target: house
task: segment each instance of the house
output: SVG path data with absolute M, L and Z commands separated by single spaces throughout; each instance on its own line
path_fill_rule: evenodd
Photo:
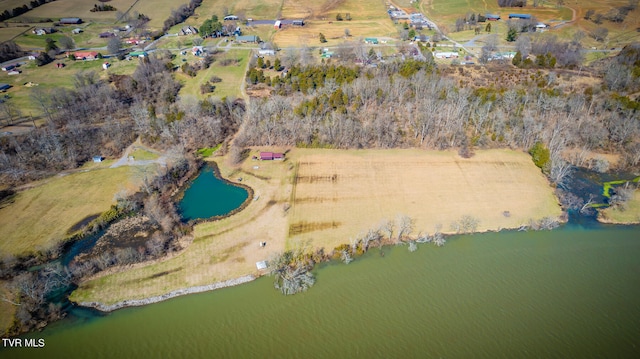
M 1 68 L 3 72 L 4 71 L 8 71 L 13 70 L 16 66 L 12 64 L 8 65 L 6 65 Z
M 486 14 L 485 16 L 486 20 L 493 21 L 497 21 L 501 19 L 499 15 L 493 14 Z
M 509 14 L 509 19 L 524 19 L 526 20 L 531 19 L 531 15 L 529 14 Z
M 234 15 L 228 15 L 223 18 L 224 21 L 231 21 L 238 20 L 238 17 Z
M 538 23 L 535 25 L 536 31 L 544 32 L 547 28 L 549 26 L 543 23 Z
M 59 22 L 59 23 L 64 25 L 67 24 L 80 24 L 82 23 L 82 19 L 78 18 L 61 18 Z
M 275 56 L 275 50 L 271 49 L 259 49 L 258 51 L 259 55 L 266 56 Z
M 304 20 L 293 20 L 292 23 L 292 25 L 297 26 L 304 26 Z
M 100 156 L 93 156 L 93 162 L 95 163 L 99 163 L 103 161 L 104 159 L 104 157 Z
M 279 20 L 277 20 L 274 24 L 274 29 L 280 29 L 282 25 L 281 21 Z
M 437 59 L 441 59 L 458 58 L 458 53 L 456 52 L 436 52 L 434 55 Z
M 204 49 L 203 46 L 194 46 L 192 49 L 192 54 L 195 56 L 199 56 L 203 54 L 204 53 Z
M 254 35 L 245 35 L 243 36 L 236 36 L 236 38 L 235 40 L 239 42 L 248 42 L 255 43 L 260 42 L 260 40 L 258 36 Z
M 378 39 L 376 38 L 365 38 L 364 41 L 365 43 L 370 44 L 378 44 Z
M 31 32 L 39 36 L 50 34 L 56 32 L 56 30 L 52 28 L 36 28 Z
M 191 26 L 184 26 L 179 32 L 178 34 L 181 35 L 189 35 L 198 34 L 198 30 L 195 27 Z
M 259 160 L 284 160 L 285 155 L 284 154 L 284 153 L 264 152 L 260 152 Z
M 83 32 L 84 31 L 80 28 L 76 28 L 72 30 L 72 34 L 79 34 Z
M 142 58 L 148 56 L 148 53 L 144 51 L 134 51 L 129 53 L 129 56 L 134 57 Z
M 0 83 L 0 91 L 5 91 L 13 86 L 10 85 L 5 83 L 4 83 Z
M 74 53 L 76 60 L 93 60 L 98 58 L 99 57 L 99 53 L 94 51 L 79 51 Z
M 100 33 L 99 36 L 101 38 L 108 38 L 115 37 L 115 34 L 112 32 L 102 32 L 104 33 Z

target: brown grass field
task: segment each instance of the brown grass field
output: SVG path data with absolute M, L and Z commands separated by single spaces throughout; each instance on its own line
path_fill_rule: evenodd
M 247 160 L 239 167 L 229 166 L 224 158 L 215 158 L 224 177 L 234 180 L 239 177 L 255 191 L 255 199 L 240 213 L 219 221 L 200 224 L 195 227 L 193 243 L 181 253 L 163 261 L 138 265 L 120 272 L 107 274 L 82 284 L 72 296 L 73 301 L 95 301 L 113 303 L 126 299 L 136 299 L 163 294 L 179 288 L 208 284 L 257 273 L 255 262 L 269 258 L 273 253 L 297 247 L 314 248 L 324 247 L 328 252 L 339 244 L 348 243 L 364 230 L 376 227 L 384 219 L 395 219 L 398 214 L 406 214 L 416 220 L 414 235 L 419 231 L 433 233 L 439 223 L 447 232 L 451 222 L 469 214 L 480 220 L 479 230 L 512 228 L 546 216 L 559 216 L 561 211 L 548 183 L 527 154 L 509 150 L 479 151 L 472 159 L 462 159 L 456 153 L 415 150 L 340 150 L 292 149 L 284 162 Z M 258 246 L 260 241 L 267 241 L 265 249 Z M 508 210 L 512 215 L 507 218 L 502 213 Z M 292 203 L 292 207 L 286 212 L 285 206 Z
M 41 184 L 36 183 L 34 187 L 18 193 L 14 202 L 0 209 L 0 255 L 27 253 L 48 248 L 66 237 L 70 229 L 77 223 L 89 216 L 99 214 L 107 210 L 115 202 L 114 195 L 123 190 L 127 191 L 135 189 L 141 175 L 136 169 L 128 166 L 111 169 L 103 168 L 109 164 L 100 164 L 101 168 L 84 172 L 61 175 L 45 180 Z M 83 168 L 88 169 L 95 164 L 91 164 Z
M 640 190 L 636 190 L 632 199 L 627 203 L 627 208 L 623 211 L 616 208 L 608 208 L 601 210 L 598 218 L 602 222 L 606 223 L 623 224 L 636 224 L 640 223 Z
M 8 302 L 4 300 L 0 300 L 0 334 L 3 333 L 11 326 L 16 308 L 17 307 Z M 10 292 L 6 287 L 7 283 L 3 281 L 0 281 L 0 296 L 8 298 L 11 298 Z

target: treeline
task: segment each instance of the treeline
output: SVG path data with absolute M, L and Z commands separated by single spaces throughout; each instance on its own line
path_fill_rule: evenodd
M 473 89 L 457 87 L 455 81 L 421 70 L 406 78 L 397 73 L 404 63 L 393 63 L 369 71 L 349 82 L 325 81 L 324 86 L 309 87 L 308 95 L 293 90 L 293 82 L 284 92 L 287 96 L 279 95 L 251 102 L 242 128 L 234 141 L 238 146 L 265 145 L 302 146 L 341 148 L 380 148 L 413 147 L 441 149 L 469 147 L 473 148 L 502 147 L 529 149 L 539 141 L 551 151 L 550 163 L 544 169 L 555 182 L 562 182 L 569 166 L 562 153 L 569 148 L 616 152 L 622 154 L 621 166 L 637 166 L 640 162 L 640 125 L 634 100 L 596 88 L 589 88 L 583 93 L 565 93 L 554 88 L 554 78 L 551 73 L 542 87 L 486 88 Z M 581 159 L 572 159 L 575 164 Z
M 170 28 L 175 25 L 183 22 L 189 17 L 194 14 L 196 8 L 200 6 L 203 0 L 190 0 L 189 4 L 184 4 L 180 5 L 177 9 L 171 11 L 170 17 L 164 21 L 164 23 L 162 31 L 165 32 Z
M 15 185 L 52 175 L 62 170 L 73 169 L 96 155 L 108 157 L 118 156 L 136 137 L 141 136 L 146 143 L 166 148 L 179 144 L 186 150 L 215 146 L 237 131 L 244 115 L 245 107 L 243 100 L 232 100 L 176 101 L 180 84 L 173 79 L 171 58 L 166 56 L 154 56 L 143 59 L 132 76 L 114 75 L 107 81 L 100 80 L 93 71 L 76 74 L 74 89 L 58 89 L 54 92 L 46 92 L 38 88 L 32 90 L 32 100 L 40 107 L 47 124 L 23 135 L 7 136 L 0 138 L 0 177 L 7 185 Z
M 635 10 L 638 6 L 639 0 L 628 0 L 628 4 L 613 8 L 612 8 L 606 13 L 598 13 L 593 9 L 587 10 L 584 16 L 584 20 L 590 20 L 596 24 L 602 24 L 604 20 L 616 23 L 620 23 L 624 22 L 627 16 L 630 12 Z
M 498 0 L 497 2 L 499 7 L 526 7 L 527 3 L 527 0 Z
M 0 43 L 0 62 L 4 62 L 24 56 L 25 56 L 26 52 L 21 49 L 21 47 L 12 41 L 7 41 Z
M 57 1 L 55 0 L 32 0 L 28 5 L 26 4 L 20 7 L 16 7 L 12 10 L 6 9 L 0 14 L 0 21 L 5 21 L 14 17 L 19 16 L 35 8 L 50 2 Z

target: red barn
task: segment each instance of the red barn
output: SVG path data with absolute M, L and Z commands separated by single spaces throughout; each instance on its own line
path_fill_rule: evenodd
M 259 160 L 284 160 L 284 155 L 283 153 L 265 152 L 260 152 Z

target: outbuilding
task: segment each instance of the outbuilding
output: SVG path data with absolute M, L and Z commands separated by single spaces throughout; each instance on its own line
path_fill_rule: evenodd
M 82 19 L 81 18 L 77 18 L 73 17 L 75 18 L 61 18 L 59 22 L 61 24 L 80 24 L 82 23 Z
M 11 85 L 4 83 L 0 83 L 0 91 L 5 91 L 12 87 Z
M 274 24 L 274 29 L 280 29 L 282 25 L 281 21 L 279 20 L 277 20 Z
M 100 156 L 93 156 L 93 162 L 96 163 L 101 163 L 104 159 L 104 157 Z
M 284 154 L 284 153 L 264 152 L 260 152 L 259 160 L 284 160 L 285 155 Z

